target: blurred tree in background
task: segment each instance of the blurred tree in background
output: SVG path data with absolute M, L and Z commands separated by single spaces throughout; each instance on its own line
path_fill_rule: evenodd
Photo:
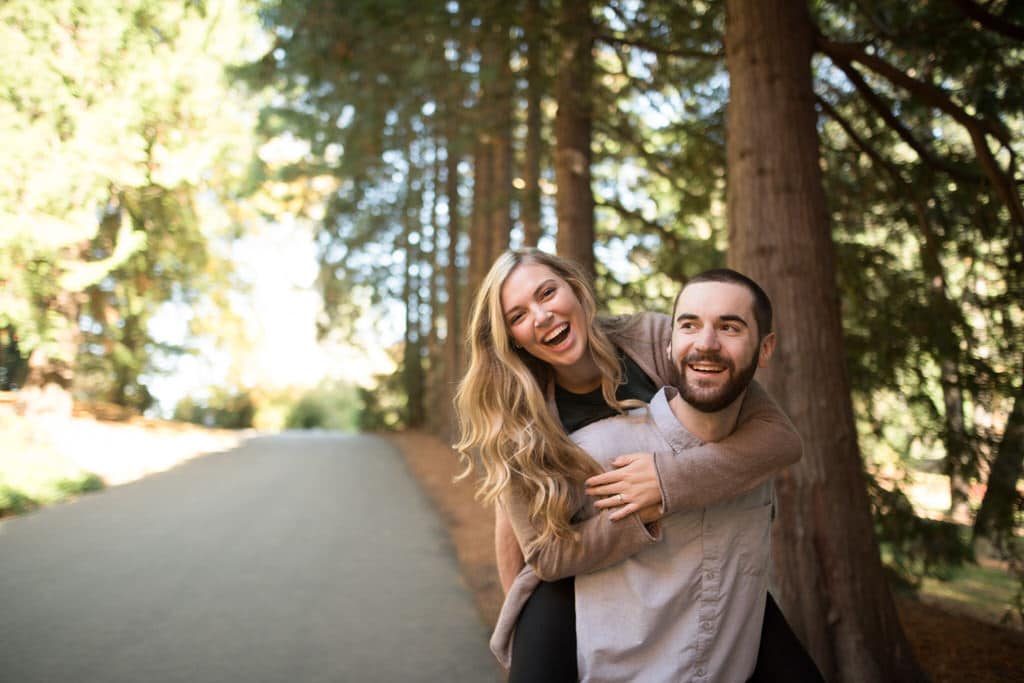
M 184 316 L 200 296 L 227 286 L 230 273 L 214 242 L 232 231 L 226 206 L 245 174 L 251 154 L 246 116 L 235 105 L 223 66 L 239 57 L 252 28 L 240 2 L 170 3 L 157 0 L 70 0 L 50 3 L 4 2 L 0 55 L 5 65 L 0 110 L 3 154 L 0 191 L 0 279 L 4 284 L 0 324 L 18 339 L 15 355 L 28 360 L 27 387 L 73 389 L 81 396 L 144 410 L 153 401 L 141 377 L 155 370 L 155 355 L 180 350 L 160 346 L 148 324 L 165 303 L 181 306 Z

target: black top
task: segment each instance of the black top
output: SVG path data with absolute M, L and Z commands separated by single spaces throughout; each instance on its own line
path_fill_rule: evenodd
M 618 414 L 615 409 L 608 405 L 605 401 L 600 387 L 590 392 L 583 394 L 573 393 L 555 384 L 555 399 L 560 419 L 566 432 L 570 433 L 590 423 Z M 659 388 L 630 357 L 620 351 L 619 356 L 623 366 L 625 382 L 617 387 L 616 396 L 617 400 L 638 399 L 648 404 Z

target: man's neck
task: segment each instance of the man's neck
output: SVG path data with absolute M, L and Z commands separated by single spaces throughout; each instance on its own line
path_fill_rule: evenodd
M 671 409 L 683 427 L 703 442 L 714 442 L 724 438 L 733 432 L 736 426 L 745 391 L 724 409 L 712 413 L 702 412 L 684 401 L 678 391 L 669 402 Z

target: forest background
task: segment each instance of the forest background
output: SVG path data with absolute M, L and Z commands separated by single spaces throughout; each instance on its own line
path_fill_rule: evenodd
M 118 410 L 159 412 L 153 387 L 188 363 L 203 362 L 212 381 L 162 409 L 183 420 L 224 427 L 422 428 L 452 438 L 451 396 L 465 363 L 461 334 L 469 300 L 494 257 L 508 246 L 535 245 L 575 258 L 591 271 L 606 312 L 662 310 L 685 278 L 711 266 L 731 265 L 761 281 L 775 301 L 781 349 L 764 381 L 805 438 L 805 457 L 778 480 L 782 514 L 775 528 L 777 591 L 791 621 L 830 680 L 914 680 L 921 674 L 894 613 L 890 587 L 908 591 L 971 566 L 993 567 L 1017 588 L 1006 614 L 1021 613 L 1024 426 L 1024 207 L 1021 197 L 1024 7 L 1008 0 L 820 1 L 519 0 L 446 2 L 291 0 L 61 0 L 45 3 L 11 0 L 2 6 L 0 94 L 0 381 L 25 415 L 70 412 L 72 398 Z M 251 239 L 272 234 L 311 241 L 319 269 L 308 283 L 318 296 L 317 332 L 339 369 L 314 388 L 269 382 L 258 365 L 284 365 L 288 347 L 268 359 L 256 357 L 247 294 L 289 264 L 286 258 L 252 269 Z M 907 494 L 938 479 L 944 494 L 927 505 Z M 0 482 L 0 498 L 20 495 L 9 482 Z

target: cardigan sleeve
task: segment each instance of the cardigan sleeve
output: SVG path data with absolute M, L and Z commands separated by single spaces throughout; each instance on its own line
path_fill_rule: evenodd
M 660 531 L 657 524 L 653 534 L 635 514 L 623 520 L 612 521 L 606 510 L 572 525 L 577 538 L 553 538 L 542 544 L 535 543 L 539 533 L 530 519 L 528 501 L 511 486 L 502 497 L 501 501 L 524 555 L 525 561 L 543 581 L 551 581 L 599 570 L 617 563 L 633 555 L 643 548 L 660 541 Z
M 705 506 L 746 493 L 763 483 L 785 467 L 798 461 L 802 455 L 802 442 L 794 426 L 759 383 L 753 382 L 746 391 L 736 430 L 725 439 L 671 454 L 661 453 L 653 454 L 659 481 L 665 514 Z

